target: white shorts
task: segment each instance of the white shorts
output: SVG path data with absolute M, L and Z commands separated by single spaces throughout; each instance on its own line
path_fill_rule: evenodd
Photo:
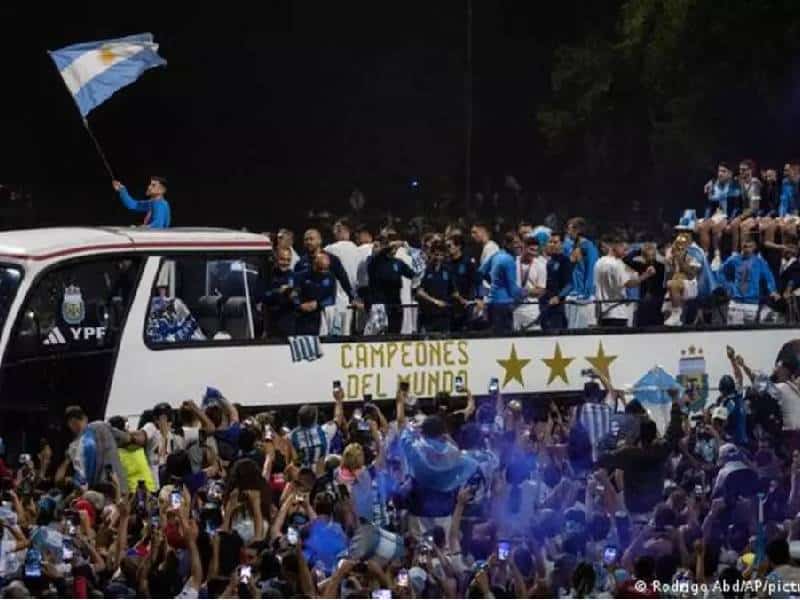
M 688 279 L 683 281 L 683 289 L 682 298 L 685 300 L 690 300 L 695 299 L 698 295 L 698 284 L 697 279 Z
M 336 335 L 341 335 L 341 319 L 337 313 L 337 307 L 334 305 L 324 307 L 321 313 L 319 336 Z
M 573 329 L 580 329 L 595 326 L 597 322 L 594 297 L 586 300 L 578 300 L 574 297 L 568 297 L 565 306 L 565 312 L 568 322 L 568 328 Z
M 732 325 L 736 325 L 751 324 L 756 322 L 758 318 L 759 306 L 758 304 L 747 304 L 734 301 L 730 301 L 728 305 L 727 320 L 727 324 Z
M 513 331 L 530 331 L 542 329 L 536 321 L 539 317 L 539 308 L 538 304 L 530 303 L 519 305 L 513 312 Z

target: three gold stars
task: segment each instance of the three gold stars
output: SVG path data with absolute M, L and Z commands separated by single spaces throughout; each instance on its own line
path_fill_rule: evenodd
M 564 383 L 568 384 L 566 369 L 574 359 L 574 357 L 564 357 L 561 352 L 560 345 L 556 343 L 554 357 L 541 359 L 550 370 L 547 385 L 550 385 L 557 377 L 562 379 Z
M 606 355 L 603 346 L 602 341 L 600 341 L 598 350 L 596 356 L 587 356 L 585 358 L 592 366 L 596 371 L 604 375 L 608 379 L 610 376 L 609 367 L 612 362 L 617 359 L 618 355 Z
M 522 376 L 522 369 L 532 360 L 526 359 L 518 358 L 514 344 L 512 344 L 510 355 L 508 359 L 497 359 L 497 363 L 505 370 L 505 374 L 502 385 L 504 388 L 512 379 L 517 381 L 524 387 L 524 382 Z
M 522 371 L 531 361 L 531 359 L 518 357 L 515 344 L 512 344 L 509 357 L 505 359 L 497 359 L 497 363 L 504 369 L 503 388 L 512 381 L 518 382 L 521 386 L 525 386 Z M 539 359 L 550 369 L 546 385 L 550 385 L 557 379 L 561 379 L 565 384 L 569 384 L 567 369 L 576 358 L 564 356 L 558 342 L 556 342 L 553 357 Z M 596 355 L 584 357 L 594 370 L 610 379 L 610 366 L 619 356 L 606 354 L 602 341 L 599 341 Z

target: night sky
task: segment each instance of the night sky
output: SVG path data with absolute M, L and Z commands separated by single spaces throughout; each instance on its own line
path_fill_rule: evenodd
M 73 102 L 45 51 L 74 43 L 152 31 L 169 66 L 150 71 L 90 114 L 89 120 L 120 179 L 141 194 L 149 173 L 165 174 L 170 180 L 175 224 L 191 224 L 263 227 L 294 219 L 313 207 L 343 208 L 352 188 L 359 185 L 373 203 L 403 202 L 411 177 L 428 187 L 440 176 L 450 176 L 458 194 L 463 194 L 465 118 L 466 1 L 439 2 L 367 3 L 266 2 L 258 13 L 237 10 L 173 8 L 167 4 L 126 14 L 122 7 L 100 12 L 76 6 L 32 12 L 5 8 L 3 42 L 7 80 L 15 83 L 3 92 L 3 141 L 0 182 L 34 184 L 37 220 L 47 224 L 126 223 L 139 219 L 125 212 L 108 191 L 104 169 L 82 127 Z M 540 3 L 474 3 L 474 180 L 511 171 L 522 179 L 535 180 L 540 150 L 534 117 L 537 99 L 547 87 L 549 54 L 554 41 L 580 33 L 569 17 L 575 3 L 567 2 L 543 12 Z

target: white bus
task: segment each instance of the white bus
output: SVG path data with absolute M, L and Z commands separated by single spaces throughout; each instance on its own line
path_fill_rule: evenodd
M 229 399 L 246 407 L 283 407 L 309 402 L 330 402 L 332 381 L 339 379 L 350 401 L 370 393 L 375 400 L 393 398 L 398 380 L 409 380 L 411 393 L 421 398 L 452 389 L 458 375 L 477 393 L 484 392 L 490 379 L 495 378 L 506 395 L 551 394 L 581 390 L 585 380 L 580 373 L 588 367 L 606 372 L 618 387 L 632 384 L 655 365 L 696 385 L 702 392 L 715 387 L 720 376 L 729 372 L 724 346 L 732 344 L 752 368 L 770 372 L 782 344 L 800 337 L 796 326 L 764 325 L 756 327 L 565 331 L 557 335 L 535 332 L 499 338 L 481 334 L 340 338 L 324 341 L 318 360 L 294 362 L 286 340 L 266 339 L 257 306 L 272 247 L 265 236 L 219 229 L 173 229 L 159 231 L 112 227 L 35 229 L 0 233 L 0 433 L 10 447 L 29 448 L 42 436 L 62 436 L 64 407 L 80 404 L 94 420 L 115 415 L 136 416 L 161 401 L 177 406 L 185 399 L 199 400 L 207 386 L 217 388 Z

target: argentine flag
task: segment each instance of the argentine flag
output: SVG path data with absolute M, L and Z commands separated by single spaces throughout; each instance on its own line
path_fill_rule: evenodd
M 154 43 L 152 34 L 145 33 L 116 39 L 76 44 L 49 52 L 77 105 L 82 117 L 86 118 L 87 114 L 121 88 L 134 82 L 146 69 L 166 65 L 166 61 L 158 55 L 158 44 Z

